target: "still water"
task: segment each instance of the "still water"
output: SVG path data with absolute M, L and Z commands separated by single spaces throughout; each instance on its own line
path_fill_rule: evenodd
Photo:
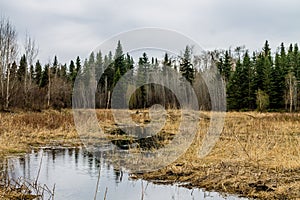
M 99 173 L 100 169 L 100 174 L 99 185 L 96 197 L 98 199 L 103 200 L 105 195 L 107 200 L 187 200 L 192 199 L 196 200 L 205 199 L 242 199 L 234 196 L 223 196 L 215 192 L 206 192 L 200 189 L 188 189 L 174 185 L 159 185 L 143 180 L 135 180 L 131 179 L 128 173 L 116 169 L 111 165 L 102 161 L 101 162 L 91 154 L 86 152 L 82 149 L 41 149 L 43 150 L 34 151 L 22 157 L 14 158 L 9 158 L 8 165 L 9 176 L 14 179 L 22 177 L 26 180 L 36 180 L 37 176 L 39 184 L 46 184 L 50 189 L 55 186 L 54 199 L 61 200 L 85 200 L 94 199 Z

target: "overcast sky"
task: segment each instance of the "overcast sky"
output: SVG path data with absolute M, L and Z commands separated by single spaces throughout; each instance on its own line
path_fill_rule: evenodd
M 43 63 L 47 62 L 57 55 L 60 62 L 68 62 L 78 55 L 83 58 L 87 57 L 89 53 L 104 41 L 113 35 L 133 29 L 145 27 L 156 27 L 169 29 L 177 31 L 193 39 L 204 49 L 226 48 L 244 45 L 251 50 L 258 50 L 262 48 L 264 41 L 268 39 L 273 49 L 279 46 L 281 42 L 290 43 L 298 43 L 300 38 L 300 0 L 254 0 L 250 1 L 238 0 L 213 0 L 177 1 L 153 0 L 149 1 L 137 0 L 34 0 L 0 0 L 0 12 L 2 16 L 9 17 L 19 33 L 20 41 L 24 40 L 26 31 L 37 41 L 40 50 L 39 57 Z

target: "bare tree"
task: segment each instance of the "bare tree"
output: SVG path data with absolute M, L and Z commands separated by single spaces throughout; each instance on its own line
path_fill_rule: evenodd
M 35 40 L 31 38 L 27 33 L 26 36 L 24 45 L 25 53 L 27 64 L 29 68 L 32 67 L 33 63 L 35 60 L 38 54 L 39 50 L 36 46 Z M 31 88 L 32 80 L 31 81 L 32 75 L 33 74 L 29 74 L 28 76 L 28 68 L 26 68 L 24 77 L 24 97 L 25 105 L 27 106 L 28 97 L 28 93 Z
M 10 76 L 12 64 L 15 60 L 17 56 L 18 47 L 17 42 L 17 34 L 15 29 L 8 19 L 6 18 L 1 18 L 0 21 L 0 78 L 1 92 L 1 96 L 2 102 L 1 100 L 2 103 L 5 98 L 5 108 L 8 108 L 10 101 Z M 1 106 L 3 107 L 3 103 Z
M 293 72 L 289 72 L 286 77 L 286 83 L 287 91 L 286 100 L 285 98 L 286 106 L 289 102 L 289 111 L 292 112 L 294 104 L 295 106 L 295 110 L 296 110 L 297 92 L 297 81 L 295 76 Z

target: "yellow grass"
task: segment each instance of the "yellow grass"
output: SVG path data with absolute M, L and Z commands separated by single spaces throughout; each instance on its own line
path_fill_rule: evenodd
M 204 128 L 200 130 L 197 139 L 187 152 L 180 158 L 176 162 L 161 170 L 143 175 L 144 179 L 155 180 L 160 179 L 172 182 L 182 182 L 189 183 L 187 187 L 202 187 L 207 189 L 236 194 L 243 196 L 265 199 L 284 198 L 292 199 L 296 198 L 300 198 L 300 155 L 299 151 L 300 143 L 300 114 L 258 113 L 254 112 L 244 113 L 233 112 L 227 114 L 223 131 L 218 142 L 212 151 L 207 157 L 200 159 L 198 155 L 199 148 L 203 137 L 206 132 L 209 120 L 202 120 L 199 125 Z
M 72 113 L 70 110 L 59 112 L 52 110 L 39 113 L 35 112 L 5 113 L 0 113 L 0 157 L 8 154 L 28 151 L 31 147 L 37 147 L 47 145 L 80 145 L 78 138 L 76 141 L 77 135 L 74 125 Z
M 286 198 L 291 199 L 300 197 L 300 142 L 300 114 L 278 113 L 263 113 L 249 112 L 245 113 L 233 112 L 227 113 L 223 130 L 219 140 L 209 155 L 201 159 L 198 156 L 199 149 L 202 144 L 202 140 L 207 130 L 210 121 L 208 112 L 203 112 L 199 121 L 199 131 L 192 145 L 184 155 L 175 162 L 160 170 L 141 175 L 143 178 L 157 182 L 175 182 L 188 183 L 186 187 L 198 187 L 250 197 L 255 197 L 263 199 Z M 61 112 L 50 110 L 39 113 L 24 112 L 16 113 L 0 113 L 0 158 L 13 153 L 25 152 L 34 147 L 49 145 L 77 146 L 81 144 L 75 129 L 71 110 L 65 110 Z M 167 122 L 161 132 L 177 133 L 180 121 L 180 112 L 175 110 L 168 110 Z M 103 110 L 98 110 L 97 115 L 99 123 L 104 130 L 109 131 L 115 128 L 113 117 L 109 111 Z M 132 110 L 132 117 L 134 121 L 142 125 L 147 121 L 151 120 L 147 114 L 136 113 Z

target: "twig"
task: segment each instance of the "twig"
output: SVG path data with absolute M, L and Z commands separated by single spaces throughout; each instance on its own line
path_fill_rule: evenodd
M 40 174 L 42 162 L 43 157 L 43 153 L 42 152 L 41 161 L 40 162 L 38 171 L 37 176 L 35 181 L 35 185 L 37 185 L 38 179 Z
M 98 199 L 97 198 L 98 189 L 100 180 L 101 170 L 101 164 L 99 167 L 98 179 L 97 180 L 96 189 L 94 197 L 94 200 Z
M 141 200 L 144 200 L 144 192 L 143 181 L 141 181 L 142 189 L 142 193 Z
M 246 154 L 249 159 L 252 160 L 250 155 L 249 155 L 247 151 L 238 138 L 236 134 L 234 134 L 235 137 L 241 147 Z
M 52 192 L 52 200 L 54 200 L 55 188 L 56 185 L 54 184 Z
M 104 196 L 104 200 L 106 200 L 106 198 L 108 189 L 107 186 L 105 192 Z

